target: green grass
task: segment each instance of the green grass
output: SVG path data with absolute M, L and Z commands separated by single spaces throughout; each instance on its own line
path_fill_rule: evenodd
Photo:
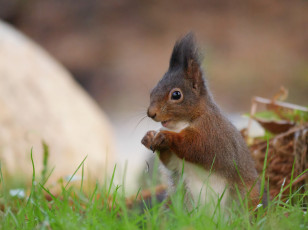
M 33 167 L 33 175 L 30 195 L 23 198 L 9 195 L 10 185 L 3 179 L 1 169 L 0 210 L 0 229 L 7 229 L 308 229 L 308 215 L 306 211 L 307 190 L 303 195 L 300 191 L 291 191 L 290 187 L 282 187 L 281 193 L 270 202 L 267 208 L 260 207 L 254 211 L 248 210 L 245 200 L 233 204 L 227 215 L 223 214 L 217 206 L 216 215 L 208 212 L 206 206 L 199 206 L 188 212 L 183 203 L 184 195 L 181 185 L 171 198 L 171 203 L 167 209 L 166 204 L 154 202 L 151 208 L 146 208 L 142 212 L 138 205 L 133 208 L 126 208 L 124 186 L 114 184 L 115 166 L 113 175 L 109 183 L 97 184 L 95 188 L 87 192 L 82 191 L 83 179 L 79 188 L 71 186 L 70 181 L 62 186 L 62 190 L 59 195 L 55 196 L 45 187 L 45 183 L 49 176 L 46 169 L 38 174 L 35 170 L 35 166 L 32 159 Z M 284 190 L 290 190 L 288 199 L 282 200 L 281 195 Z M 48 149 L 45 145 L 44 149 L 45 155 L 44 164 L 47 168 Z M 73 175 L 79 170 L 83 170 L 85 158 L 78 167 Z M 157 181 L 157 175 L 153 173 L 153 181 Z M 51 199 L 46 200 L 46 194 L 50 195 Z M 262 179 L 262 186 L 267 183 Z

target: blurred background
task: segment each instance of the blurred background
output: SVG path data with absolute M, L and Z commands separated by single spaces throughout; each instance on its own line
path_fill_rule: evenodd
M 217 102 L 236 123 L 238 115 L 249 111 L 251 99 L 255 95 L 271 98 L 282 85 L 289 89 L 288 102 L 306 106 L 308 97 L 308 2 L 304 0 L 275 0 L 271 1 L 263 0 L 245 1 L 217 0 L 199 1 L 195 0 L 173 1 L 149 1 L 133 0 L 129 1 L 69 0 L 0 0 L 0 18 L 9 23 L 38 43 L 69 70 L 77 81 L 97 102 L 107 114 L 115 129 L 117 144 L 118 160 L 123 162 L 128 159 L 128 169 L 138 172 L 145 166 L 146 157 L 151 156 L 139 142 L 146 131 L 157 126 L 147 118 L 138 123 L 145 114 L 149 99 L 149 93 L 167 69 L 174 42 L 189 31 L 195 32 L 200 46 L 205 53 L 204 68 L 211 89 Z M 134 159 L 132 164 L 129 159 Z

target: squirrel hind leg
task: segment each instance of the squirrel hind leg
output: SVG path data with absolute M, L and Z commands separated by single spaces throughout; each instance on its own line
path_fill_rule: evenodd
M 262 190 L 261 192 L 261 188 L 258 183 L 257 185 L 253 185 L 255 186 L 251 189 L 251 191 L 249 195 L 250 208 L 257 208 L 257 206 L 261 204 L 264 208 L 268 206 L 268 201 L 267 190 L 265 187 L 262 196 L 261 198 L 261 196 Z
M 257 184 L 253 183 L 247 183 L 244 185 L 241 183 L 236 183 L 235 185 L 230 188 L 231 196 L 236 200 L 240 199 L 245 200 L 243 199 L 248 199 L 249 210 L 250 209 L 255 209 L 260 202 L 260 189 L 258 183 Z M 240 193 L 240 198 L 239 196 Z

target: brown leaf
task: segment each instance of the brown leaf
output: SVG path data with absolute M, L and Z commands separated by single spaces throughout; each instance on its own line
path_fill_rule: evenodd
M 270 121 L 254 117 L 253 119 L 257 121 L 263 128 L 270 132 L 274 134 L 278 134 L 286 132 L 291 128 L 295 126 L 295 123 L 293 122 L 283 120 L 277 121 Z

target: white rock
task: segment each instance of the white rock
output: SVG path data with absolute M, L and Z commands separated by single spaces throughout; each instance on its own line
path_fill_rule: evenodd
M 95 103 L 73 79 L 69 73 L 43 50 L 31 41 L 8 25 L 0 21 L 0 158 L 3 173 L 9 178 L 19 177 L 31 184 L 32 168 L 30 157 L 30 151 L 32 146 L 36 172 L 38 175 L 42 169 L 42 139 L 48 144 L 50 151 L 49 164 L 50 168 L 55 167 L 54 171 L 49 180 L 49 184 L 54 183 L 61 177 L 72 175 L 84 158 L 88 155 L 85 164 L 85 172 L 88 178 L 103 180 L 105 173 L 113 169 L 114 147 L 112 129 L 105 115 Z M 81 176 L 81 170 L 76 174 Z

